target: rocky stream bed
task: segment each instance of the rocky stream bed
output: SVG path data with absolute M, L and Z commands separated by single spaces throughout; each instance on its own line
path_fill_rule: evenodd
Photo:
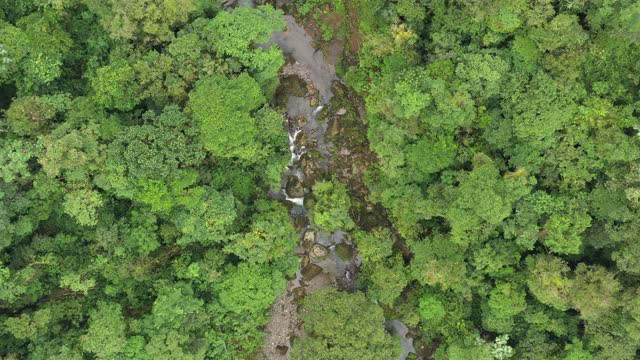
M 291 217 L 300 233 L 296 255 L 301 258 L 300 268 L 295 277 L 288 280 L 286 289 L 276 300 L 270 309 L 270 321 L 266 327 L 265 345 L 260 353 L 259 358 L 274 360 L 290 359 L 290 349 L 295 338 L 306 335 L 298 313 L 301 298 L 322 288 L 333 287 L 347 291 L 355 291 L 361 260 L 347 233 L 340 231 L 330 233 L 309 225 L 306 206 L 313 183 L 322 177 L 333 176 L 348 184 L 352 197 L 360 199 L 357 213 L 352 214 L 361 227 L 366 228 L 368 223 L 378 224 L 385 220 L 381 211 L 365 201 L 366 188 L 359 177 L 375 159 L 366 142 L 366 126 L 363 122 L 363 109 L 359 102 L 349 101 L 347 89 L 336 74 L 336 61 L 341 55 L 337 53 L 327 53 L 313 47 L 314 40 L 293 16 L 285 15 L 287 26 L 285 31 L 272 34 L 271 43 L 280 46 L 288 61 L 281 71 L 281 84 L 277 97 L 277 105 L 286 110 L 286 129 L 289 141 L 290 161 L 282 175 L 281 189 L 272 189 L 269 195 L 272 199 L 282 201 L 290 210 Z M 384 324 L 388 331 L 399 336 L 404 350 L 399 359 L 405 359 L 409 352 L 414 352 L 411 338 L 407 337 L 408 329 L 400 321 L 394 320 Z M 333 52 L 342 50 L 334 47 Z

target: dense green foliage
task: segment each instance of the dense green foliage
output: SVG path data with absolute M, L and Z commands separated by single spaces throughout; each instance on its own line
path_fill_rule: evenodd
M 353 230 L 354 224 L 349 215 L 349 210 L 351 206 L 351 202 L 344 184 L 334 181 L 320 181 L 315 183 L 312 190 L 317 200 L 313 207 L 314 210 L 311 216 L 314 223 L 321 228 L 331 232 L 341 229 L 344 230 Z
M 395 359 L 401 351 L 398 340 L 384 329 L 385 320 L 398 319 L 410 327 L 419 356 L 432 359 L 633 360 L 640 355 L 640 59 L 640 3 L 635 0 L 294 0 L 288 8 L 308 30 L 327 62 L 333 60 L 348 89 L 335 92 L 343 120 L 329 119 L 327 127 L 370 147 L 375 156 L 360 156 L 339 138 L 329 170 L 308 176 L 312 194 L 307 202 L 310 225 L 324 235 L 345 230 L 362 259 L 354 293 L 316 288 L 298 303 L 306 335 L 295 340 L 289 354 L 295 359 Z M 289 157 L 281 109 L 273 106 L 285 57 L 279 48 L 267 45 L 272 32 L 285 29 L 283 12 L 267 5 L 222 10 L 222 1 L 184 0 L 0 0 L 0 357 L 4 359 L 259 359 L 271 305 L 299 266 L 294 251 L 298 237 L 284 205 L 266 198 L 269 188 L 277 188 Z M 358 108 L 368 132 L 354 135 L 340 125 Z
M 380 162 L 367 174 L 371 200 L 387 208 L 396 231 L 394 251 L 382 245 L 387 234 L 374 243 L 370 235 L 362 235 L 358 245 L 364 256 L 363 288 L 371 299 L 379 299 L 393 307 L 393 312 L 421 329 L 424 342 L 438 342 L 437 359 L 634 359 L 640 346 L 635 300 L 640 283 L 637 266 L 638 200 L 640 145 L 638 130 L 640 71 L 640 8 L 636 1 L 411 1 L 388 2 L 372 0 L 359 13 L 363 41 L 358 64 L 350 68 L 345 78 L 366 100 L 369 142 Z M 381 299 L 381 278 L 405 286 Z M 406 266 L 394 262 L 394 254 L 405 254 Z
M 386 333 L 383 326 L 384 320 L 382 309 L 367 300 L 362 293 L 349 294 L 330 288 L 309 295 L 304 301 L 304 308 L 302 316 L 308 336 L 301 339 L 299 344 L 294 347 L 293 359 L 334 359 L 338 360 L 357 359 L 369 360 L 380 359 L 391 359 L 399 355 L 399 342 Z
M 271 31 L 283 29 L 282 13 L 268 6 L 223 13 L 198 1 L 26 1 L 0 3 L 0 87 L 4 101 L 0 123 L 0 265 L 0 358 L 59 359 L 246 359 L 260 347 L 270 305 L 286 284 L 284 276 L 297 270 L 297 258 L 293 257 L 296 235 L 284 207 L 265 199 L 266 190 L 277 180 L 286 157 L 286 136 L 281 115 L 267 105 L 284 58 L 278 48 L 254 48 L 254 44 L 263 43 Z M 230 43 L 229 23 L 247 34 Z

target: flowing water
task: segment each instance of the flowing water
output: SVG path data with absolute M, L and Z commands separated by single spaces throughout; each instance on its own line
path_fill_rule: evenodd
M 399 320 L 391 320 L 386 322 L 385 323 L 385 327 L 390 333 L 395 335 L 399 337 L 400 339 L 403 352 L 399 357 L 400 360 L 406 359 L 410 353 L 416 353 L 413 343 L 413 338 L 408 337 L 409 329 L 404 323 Z
M 333 97 L 331 89 L 334 81 L 338 80 L 334 65 L 326 62 L 322 53 L 312 46 L 313 40 L 292 16 L 285 16 L 287 27 L 286 31 L 272 33 L 270 44 L 277 44 L 287 56 L 288 61 L 281 71 L 282 79 L 290 79 L 291 87 L 285 82 L 280 92 L 283 97 L 282 105 L 286 108 L 288 143 L 290 158 L 282 177 L 281 189 L 270 193 L 270 197 L 288 202 L 294 222 L 300 230 L 299 245 L 296 252 L 301 258 L 301 266 L 294 279 L 289 280 L 285 292 L 278 297 L 271 309 L 270 323 L 266 327 L 267 337 L 263 355 L 269 359 L 289 359 L 289 350 L 293 338 L 304 334 L 297 312 L 299 300 L 306 295 L 323 288 L 334 286 L 347 290 L 354 290 L 360 259 L 353 245 L 344 232 L 326 233 L 309 225 L 304 201 L 318 173 L 307 172 L 303 164 L 306 155 L 313 151 L 318 171 L 328 172 L 333 146 L 325 138 L 329 123 L 320 120 L 327 105 Z
M 325 61 L 322 51 L 313 47 L 313 39 L 306 32 L 303 27 L 297 24 L 293 16 L 285 15 L 285 19 L 287 24 L 287 30 L 280 32 L 273 32 L 271 39 L 271 43 L 277 44 L 283 51 L 294 59 L 294 61 L 301 65 L 300 74 L 304 74 L 308 75 L 308 79 L 319 92 L 320 107 L 326 105 L 333 96 L 331 89 L 333 82 L 338 80 L 335 69 L 335 65 Z
M 324 113 L 334 95 L 332 89 L 335 81 L 340 81 L 336 74 L 335 65 L 327 62 L 322 52 L 312 46 L 313 40 L 292 16 L 286 15 L 287 30 L 280 32 L 274 32 L 268 45 L 275 44 L 281 48 L 289 60 L 280 73 L 284 83 L 280 90 L 281 105 L 286 108 L 288 143 L 291 158 L 282 176 L 281 189 L 270 192 L 270 197 L 287 202 L 293 219 L 300 232 L 299 245 L 295 253 L 301 257 L 301 266 L 295 277 L 288 281 L 286 290 L 275 300 L 270 313 L 270 321 L 266 328 L 266 344 L 261 355 L 270 360 L 289 359 L 293 338 L 303 336 L 304 332 L 298 313 L 299 300 L 305 296 L 320 289 L 333 286 L 343 290 L 354 291 L 361 260 L 354 245 L 343 231 L 328 233 L 309 225 L 305 200 L 310 191 L 310 187 L 319 175 L 330 173 L 330 162 L 334 149 L 326 137 L 329 124 Z M 405 359 L 408 352 L 414 352 L 412 343 L 406 336 L 408 329 L 397 320 L 387 324 L 388 329 L 400 337 L 404 351 L 400 359 Z M 308 165 L 311 161 L 314 165 L 312 170 Z

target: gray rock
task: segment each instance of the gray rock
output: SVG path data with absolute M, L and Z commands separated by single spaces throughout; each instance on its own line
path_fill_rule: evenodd
M 299 198 L 304 197 L 305 193 L 304 192 L 304 188 L 302 184 L 299 179 L 295 176 L 289 176 L 287 180 L 286 191 L 286 193 L 289 197 L 294 198 Z
M 302 274 L 304 280 L 309 281 L 322 272 L 322 268 L 316 264 L 310 263 L 301 270 L 301 274 Z
M 391 334 L 399 337 L 403 351 L 403 353 L 399 356 L 398 360 L 406 360 L 410 353 L 416 354 L 416 351 L 413 344 L 413 339 L 410 337 L 408 337 L 409 329 L 405 324 L 398 320 L 391 320 L 384 323 L 385 327 Z
M 288 351 L 289 350 L 288 346 L 282 345 L 278 345 L 277 347 L 276 345 L 276 349 L 281 355 L 285 355 Z
M 316 232 L 313 230 L 307 230 L 305 233 L 301 242 L 301 246 L 306 249 L 311 249 L 312 245 L 315 243 L 316 239 Z
M 323 246 L 318 244 L 314 244 L 310 252 L 310 258 L 315 261 L 322 260 L 327 257 L 328 253 L 328 249 Z
M 336 253 L 340 259 L 346 261 L 350 260 L 353 256 L 354 252 L 354 249 L 349 245 L 345 243 L 341 243 L 337 244 L 335 249 Z

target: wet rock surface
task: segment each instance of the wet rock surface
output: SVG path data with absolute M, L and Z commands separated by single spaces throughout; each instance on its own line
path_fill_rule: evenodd
M 278 345 L 277 347 L 276 345 L 276 349 L 280 355 L 286 355 L 289 349 L 289 347 L 282 345 Z
M 286 189 L 286 193 L 289 197 L 293 198 L 297 198 L 304 197 L 305 193 L 305 190 L 299 177 L 294 175 L 288 175 L 287 178 Z
M 303 277 L 303 279 L 309 281 L 313 279 L 316 275 L 320 274 L 323 270 L 321 267 L 315 264 L 311 263 L 309 263 L 304 267 L 302 268 L 301 273 Z
M 301 266 L 295 277 L 288 281 L 286 289 L 273 304 L 270 311 L 270 320 L 266 327 L 266 343 L 260 354 L 261 358 L 278 360 L 290 358 L 290 348 L 294 337 L 304 336 L 303 327 L 297 313 L 301 300 L 308 294 L 326 287 L 337 287 L 344 290 L 354 290 L 361 261 L 353 245 L 344 232 L 325 234 L 321 229 L 309 228 L 305 200 L 315 179 L 329 172 L 334 148 L 325 138 L 330 123 L 324 119 L 329 102 L 333 97 L 333 85 L 336 79 L 335 64 L 326 63 L 323 54 L 312 46 L 312 40 L 291 16 L 286 16 L 287 30 L 272 34 L 272 43 L 278 44 L 288 57 L 288 62 L 281 71 L 281 85 L 276 96 L 278 103 L 286 109 L 287 122 L 285 128 L 288 134 L 291 159 L 283 173 L 280 191 L 271 190 L 269 197 L 280 200 L 290 207 L 290 213 L 296 227 L 301 231 L 296 254 L 301 257 Z
M 281 86 L 287 89 L 290 96 L 305 97 L 309 92 L 308 85 L 309 81 L 301 76 L 305 70 L 303 66 L 298 69 L 293 69 L 291 65 L 285 67 L 285 69 L 290 69 L 289 74 L 281 76 Z
M 287 30 L 272 34 L 271 42 L 279 45 L 289 60 L 281 71 L 281 84 L 276 97 L 278 105 L 286 109 L 287 122 L 285 128 L 289 135 L 290 162 L 282 177 L 280 199 L 290 207 L 292 220 L 300 231 L 296 253 L 301 259 L 301 265 L 296 277 L 288 281 L 286 290 L 278 298 L 271 308 L 271 319 L 265 330 L 267 334 L 266 343 L 260 358 L 279 360 L 289 359 L 293 339 L 304 335 L 303 325 L 297 313 L 302 300 L 306 295 L 327 287 L 333 287 L 347 291 L 355 291 L 361 262 L 356 248 L 345 232 L 328 233 L 309 226 L 305 200 L 315 180 L 331 175 L 342 179 L 347 183 L 356 215 L 354 219 L 362 230 L 388 224 L 384 211 L 365 200 L 368 192 L 363 180 L 365 171 L 377 160 L 367 145 L 367 131 L 361 99 L 353 98 L 334 72 L 338 56 L 326 56 L 314 47 L 314 41 L 291 16 L 286 16 Z M 405 352 L 400 359 L 405 359 L 411 348 L 405 346 L 406 332 L 400 336 Z
M 321 245 L 317 244 L 313 244 L 310 251 L 310 258 L 315 261 L 319 261 L 323 260 L 327 257 L 328 253 L 328 249 Z
M 333 81 L 338 79 L 336 74 L 335 63 L 326 62 L 323 52 L 313 47 L 313 39 L 307 33 L 303 27 L 296 22 L 293 16 L 285 15 L 285 19 L 287 23 L 287 27 L 285 31 L 272 33 L 271 42 L 277 44 L 283 51 L 294 59 L 303 69 L 296 74 L 304 78 L 305 73 L 308 77 L 308 83 L 312 83 L 314 87 L 318 90 L 321 104 L 326 104 L 333 96 L 331 89 Z
M 302 247 L 307 249 L 312 247 L 315 242 L 316 237 L 316 233 L 315 230 L 307 229 L 304 233 L 303 237 L 300 243 Z
M 398 320 L 391 320 L 386 322 L 385 323 L 385 327 L 389 333 L 396 336 L 400 338 L 401 346 L 402 344 L 403 353 L 399 355 L 399 360 L 403 360 L 407 358 L 410 353 L 416 353 L 412 338 L 408 337 L 409 332 L 409 328 L 405 324 Z
M 361 261 L 354 244 L 348 238 L 346 233 L 339 231 L 329 235 L 320 234 L 316 240 L 316 245 L 319 245 L 328 250 L 324 258 L 315 259 L 315 263 L 322 267 L 324 272 L 330 276 L 334 286 L 341 290 L 352 291 L 356 289 L 356 282 Z

